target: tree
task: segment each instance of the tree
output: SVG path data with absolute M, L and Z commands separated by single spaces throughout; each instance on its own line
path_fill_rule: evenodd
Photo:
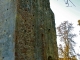
M 73 2 L 70 0 L 64 0 L 65 2 L 65 4 L 69 5 L 67 7 L 71 6 L 70 5 L 70 3 L 74 6 L 75 6 Z
M 76 43 L 73 41 L 73 39 L 76 35 L 77 34 L 73 34 L 72 31 L 74 27 L 73 28 L 73 24 L 68 22 L 69 21 L 65 21 L 58 26 L 60 27 L 57 27 L 58 33 L 59 35 L 58 36 L 60 37 L 60 41 L 64 43 L 65 44 L 63 49 L 62 45 L 60 45 L 59 49 L 62 54 L 62 56 L 65 56 L 63 57 L 68 58 L 75 55 L 75 53 L 74 48 L 73 48 Z
M 78 20 L 78 24 L 80 27 L 80 20 Z

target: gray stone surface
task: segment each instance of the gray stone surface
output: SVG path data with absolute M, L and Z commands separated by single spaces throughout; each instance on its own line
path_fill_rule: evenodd
M 0 60 L 14 60 L 15 56 L 14 55 L 15 50 L 14 49 L 14 33 L 15 29 L 14 31 L 15 27 L 16 13 L 16 3 L 15 5 L 16 1 L 15 3 L 16 0 L 0 0 Z

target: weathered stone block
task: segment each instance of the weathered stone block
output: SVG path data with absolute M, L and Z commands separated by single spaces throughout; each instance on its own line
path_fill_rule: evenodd
M 15 30 L 15 26 L 16 16 L 16 1 L 14 0 L 15 1 L 11 0 L 0 0 L 0 60 L 14 60 L 15 58 L 15 53 L 14 55 L 15 51 L 14 48 L 15 50 L 14 46 L 15 48 L 14 41 L 15 37 L 14 39 Z

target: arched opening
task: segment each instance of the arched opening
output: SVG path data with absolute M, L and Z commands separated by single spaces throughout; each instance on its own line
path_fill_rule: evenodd
M 48 56 L 48 60 L 53 60 L 51 56 Z

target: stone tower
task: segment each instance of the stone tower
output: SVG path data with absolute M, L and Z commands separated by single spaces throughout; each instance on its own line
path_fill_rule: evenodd
M 16 41 L 15 45 L 16 49 L 15 47 L 16 54 L 15 52 L 16 56 L 15 55 L 16 59 L 17 60 L 58 60 L 57 57 L 58 57 L 58 53 L 56 52 L 58 52 L 57 48 L 56 37 L 55 22 L 54 15 L 50 8 L 50 5 L 49 0 L 18 0 L 17 3 L 17 12 L 16 27 L 16 38 L 15 43 Z
M 0 0 L 0 60 L 58 60 L 57 57 L 58 59 L 58 55 L 57 51 L 58 52 L 57 48 L 56 37 L 55 22 L 54 15 L 51 10 L 50 7 L 49 0 Z

